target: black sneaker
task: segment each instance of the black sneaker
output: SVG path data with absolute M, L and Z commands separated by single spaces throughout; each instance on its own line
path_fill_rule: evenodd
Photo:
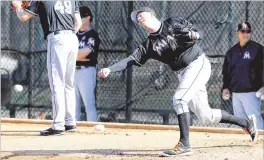
M 55 130 L 51 128 L 49 128 L 49 129 L 41 131 L 40 130 L 40 135 L 43 136 L 58 135 L 63 135 L 64 133 L 64 131 L 62 130 Z
M 249 124 L 247 128 L 243 128 L 246 132 L 250 134 L 252 142 L 255 143 L 257 142 L 258 135 L 258 131 L 256 123 L 258 122 L 256 122 L 256 118 L 253 114 L 253 116 L 250 116 L 248 120 L 248 124 Z
M 65 125 L 65 131 L 72 132 L 76 131 L 76 125 L 70 125 L 72 126 L 68 125 Z
M 160 154 L 160 157 L 164 157 L 179 156 L 188 156 L 193 154 L 191 147 L 186 147 L 180 142 L 178 142 L 178 143 L 173 149 L 164 151 Z

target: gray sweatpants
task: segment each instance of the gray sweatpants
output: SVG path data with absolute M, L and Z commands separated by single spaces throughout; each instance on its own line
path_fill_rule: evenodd
M 181 71 L 178 77 L 179 77 L 180 82 L 178 86 L 174 96 L 173 97 L 173 104 L 177 114 L 181 114 L 185 112 L 189 112 L 189 108 L 193 111 L 200 121 L 204 122 L 219 123 L 222 117 L 221 110 L 219 109 L 211 109 L 208 102 L 207 92 L 206 88 L 206 84 L 210 77 L 211 73 L 211 66 L 210 62 L 205 55 L 202 55 L 188 65 L 185 69 Z M 190 106 L 188 107 L 188 103 L 192 101 L 193 105 L 189 105 Z
M 85 68 L 76 70 L 75 77 L 75 82 L 76 102 L 76 118 L 78 121 L 81 120 L 81 100 L 84 104 L 86 113 L 86 120 L 96 122 L 97 120 L 97 113 L 95 103 L 95 97 L 96 77 L 96 67 L 87 67 L 89 68 Z
M 47 65 L 49 82 L 52 96 L 53 118 L 52 124 L 52 128 L 56 130 L 63 130 L 65 129 L 64 125 L 76 125 L 75 114 L 75 95 L 74 78 L 76 62 L 78 50 L 78 40 L 75 34 L 70 31 L 62 31 L 62 33 L 55 35 L 53 33 L 49 34 L 48 39 L 48 44 Z
M 264 124 L 263 119 L 261 113 L 261 101 L 260 99 L 256 97 L 256 92 L 240 93 L 234 93 L 233 91 L 232 96 L 232 101 L 233 105 L 234 115 L 238 117 L 245 117 L 255 115 L 257 119 L 257 128 L 263 130 L 264 128 Z

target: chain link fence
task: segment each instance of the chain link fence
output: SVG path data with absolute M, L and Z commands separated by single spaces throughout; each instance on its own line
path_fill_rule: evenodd
M 263 33 L 264 23 L 264 2 L 229 2 L 189 1 L 185 2 L 161 1 L 136 1 L 132 2 L 112 1 L 80 1 L 80 6 L 88 6 L 91 10 L 94 16 L 93 28 L 98 31 L 101 41 L 100 50 L 98 58 L 98 68 L 109 66 L 128 56 L 135 47 L 147 37 L 147 32 L 134 23 L 131 23 L 130 14 L 132 10 L 144 6 L 152 7 L 156 12 L 158 17 L 163 20 L 172 16 L 180 16 L 187 19 L 205 32 L 205 39 L 199 42 L 212 63 L 212 74 L 207 86 L 209 103 L 212 108 L 220 108 L 232 113 L 231 100 L 225 102 L 221 98 L 222 76 L 221 74 L 224 56 L 227 50 L 237 42 L 236 37 L 236 30 L 237 24 L 247 20 L 252 24 L 253 30 L 253 40 L 263 45 L 264 43 Z M 10 6 L 8 2 L 1 2 L 1 84 L 1 104 L 2 108 L 1 113 L 1 117 L 11 117 L 37 119 L 44 114 L 45 119 L 52 119 L 51 99 L 46 67 L 46 41 L 44 41 L 41 27 L 39 22 L 39 18 L 35 17 L 27 22 L 21 23 L 14 12 L 10 12 Z M 177 124 L 175 112 L 172 106 L 172 97 L 178 84 L 177 73 L 172 71 L 169 67 L 154 60 L 150 60 L 141 68 L 136 67 L 122 72 L 114 73 L 107 79 L 97 79 L 96 96 L 96 104 L 98 112 L 99 121 L 116 122 L 149 123 L 154 124 Z M 219 125 L 205 124 L 198 121 L 194 114 L 192 114 L 192 125 L 199 126 L 231 127 L 224 125 Z M 21 84 L 24 88 L 23 92 L 15 92 L 12 87 L 16 84 Z

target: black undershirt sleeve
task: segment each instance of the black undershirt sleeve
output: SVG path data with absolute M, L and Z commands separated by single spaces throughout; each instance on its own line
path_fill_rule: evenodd
M 116 72 L 124 70 L 133 66 L 136 62 L 135 60 L 130 57 L 128 57 L 124 59 L 113 65 L 109 67 L 107 68 L 109 68 L 111 72 Z

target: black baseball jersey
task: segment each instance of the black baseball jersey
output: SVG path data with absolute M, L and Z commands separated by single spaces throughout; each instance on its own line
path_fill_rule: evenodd
M 40 20 L 44 34 L 44 38 L 46 39 L 48 35 L 49 34 L 55 31 L 68 30 L 75 30 L 74 27 L 74 14 L 75 12 L 79 12 L 79 9 L 78 2 L 72 1 L 66 1 L 62 0 L 60 1 L 31 1 L 29 7 L 25 9 L 28 12 L 34 15 L 39 15 L 40 19 Z
M 172 17 L 162 22 L 160 29 L 155 33 L 151 33 L 143 44 L 139 45 L 137 49 L 133 53 L 130 57 L 135 60 L 138 66 L 142 66 L 147 60 L 151 58 L 162 62 L 169 65 L 172 70 L 176 71 L 181 69 L 185 67 L 199 56 L 203 54 L 202 49 L 196 44 L 194 40 L 192 40 L 188 37 L 184 36 L 178 36 L 178 31 L 184 28 L 198 32 L 197 28 L 194 27 L 191 23 L 184 19 L 180 17 Z
M 98 34 L 95 30 L 91 29 L 90 29 L 86 31 L 79 31 L 77 34 L 77 35 L 79 42 L 79 49 L 86 48 L 90 48 L 92 51 L 86 58 L 90 60 L 90 61 L 85 62 L 79 61 L 77 61 L 76 65 L 79 66 L 96 66 L 97 62 L 98 53 L 100 41 Z

